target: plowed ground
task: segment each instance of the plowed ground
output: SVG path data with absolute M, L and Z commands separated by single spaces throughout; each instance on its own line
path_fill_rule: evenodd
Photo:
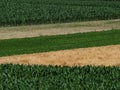
M 68 34 L 77 33 L 84 32 L 99 31 L 107 30 L 116 29 L 120 29 L 120 19 L 115 19 L 117 20 L 108 20 L 96 21 L 80 22 L 68 23 L 58 24 L 42 25 L 21 26 L 11 27 L 0 27 L 0 40 L 6 39 L 17 38 L 35 37 L 39 36 L 54 35 Z
M 19 55 L 3 57 L 0 57 L 0 64 L 10 63 L 17 64 L 27 64 L 34 65 L 32 64 L 43 65 L 53 65 L 70 66 L 80 66 L 91 65 L 95 65 L 99 66 L 97 65 L 112 66 L 120 66 L 120 45 L 113 45 L 111 46 L 94 47 L 90 48 L 84 48 L 69 50 L 64 50 L 51 52 L 41 53 L 31 54 Z

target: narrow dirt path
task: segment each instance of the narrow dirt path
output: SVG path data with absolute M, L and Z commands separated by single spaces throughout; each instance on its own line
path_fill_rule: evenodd
M 43 65 L 53 65 L 70 66 L 77 66 L 75 65 L 79 66 L 92 65 L 96 65 L 113 66 L 120 66 L 120 45 L 113 45 L 111 46 L 94 47 L 90 48 L 83 48 L 70 50 L 66 50 L 50 52 L 43 53 L 29 54 L 19 55 L 3 57 L 0 57 L 0 64 L 12 63 L 15 64 L 27 64 L 34 65 L 32 64 Z
M 120 29 L 120 19 L 115 19 L 117 20 L 108 20 L 96 21 L 82 22 L 68 23 L 56 24 L 42 25 L 38 25 L 24 26 L 8 27 L 0 27 L 0 38 L 1 40 L 4 39 L 18 38 L 33 37 L 39 36 L 52 35 L 67 34 L 77 33 L 82 32 L 99 31 L 106 30 L 116 29 Z

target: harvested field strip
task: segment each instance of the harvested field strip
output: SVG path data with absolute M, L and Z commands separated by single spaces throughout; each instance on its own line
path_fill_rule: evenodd
M 17 90 L 18 88 L 21 90 L 39 90 L 37 89 L 44 90 L 72 90 L 70 89 L 77 90 L 91 90 L 91 88 L 94 90 L 119 90 L 120 86 L 120 67 L 107 67 L 101 66 L 97 67 L 93 66 L 77 67 L 68 67 L 50 66 L 32 66 L 16 65 L 12 65 L 9 64 L 5 65 L 0 65 L 0 90 Z
M 0 40 L 0 56 L 6 56 L 20 54 L 26 54 L 33 53 L 44 52 L 60 50 L 70 49 L 79 48 L 92 47 L 96 46 L 113 45 L 120 44 L 120 30 L 112 30 L 110 31 L 93 32 L 85 33 L 81 33 L 66 35 L 50 36 L 46 36 L 30 38 L 18 39 L 4 40 Z
M 108 30 L 115 29 L 120 29 L 120 19 L 116 19 L 114 20 L 105 20 L 97 21 L 81 22 L 65 23 L 57 24 L 41 25 L 36 25 L 22 26 L 6 27 L 0 27 L 0 39 L 7 39 L 18 38 L 33 37 L 41 36 L 52 35 L 70 34 L 75 33 L 85 32 L 98 31 Z
M 88 48 L 84 48 L 69 50 L 58 51 L 52 52 L 41 53 L 33 54 L 18 55 L 14 56 L 0 57 L 0 64 L 12 63 L 15 64 L 27 64 L 34 65 L 32 64 L 43 65 L 53 65 L 70 66 L 79 66 L 94 65 L 99 66 L 97 65 L 112 66 L 120 66 L 120 45 L 115 45 L 111 46 L 96 47 Z

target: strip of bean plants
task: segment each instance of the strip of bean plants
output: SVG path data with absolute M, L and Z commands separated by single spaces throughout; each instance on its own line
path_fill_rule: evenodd
M 24 54 L 35 53 L 44 52 L 53 51 L 69 49 L 82 48 L 93 47 L 98 46 L 115 45 L 120 44 L 120 30 L 112 30 L 108 31 L 94 32 L 81 33 L 73 34 L 63 35 L 47 36 L 43 36 L 30 38 L 14 39 L 0 40 L 0 56 L 6 56 L 20 54 Z

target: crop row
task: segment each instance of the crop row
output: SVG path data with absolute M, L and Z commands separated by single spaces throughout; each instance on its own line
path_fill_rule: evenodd
M 17 25 L 32 24 L 36 24 L 53 23 L 69 22 L 80 21 L 93 20 L 110 19 L 115 19 L 120 18 L 120 1 L 118 0 L 0 0 L 0 26 L 9 25 Z
M 9 65 L 0 65 L 0 90 L 119 90 L 120 88 L 120 67 L 105 67 L 101 66 L 97 67 L 93 66 L 75 67 L 69 67 L 51 66 L 35 66 L 13 65 L 7 64 Z
M 113 45 L 120 44 L 120 30 L 111 30 L 109 31 L 93 32 L 81 33 L 65 35 L 48 36 L 44 36 L 29 38 L 16 39 L 0 40 L 0 56 L 7 56 L 17 54 L 22 54 L 33 53 L 44 52 L 60 50 L 68 49 L 79 48 L 91 47 L 98 46 Z

